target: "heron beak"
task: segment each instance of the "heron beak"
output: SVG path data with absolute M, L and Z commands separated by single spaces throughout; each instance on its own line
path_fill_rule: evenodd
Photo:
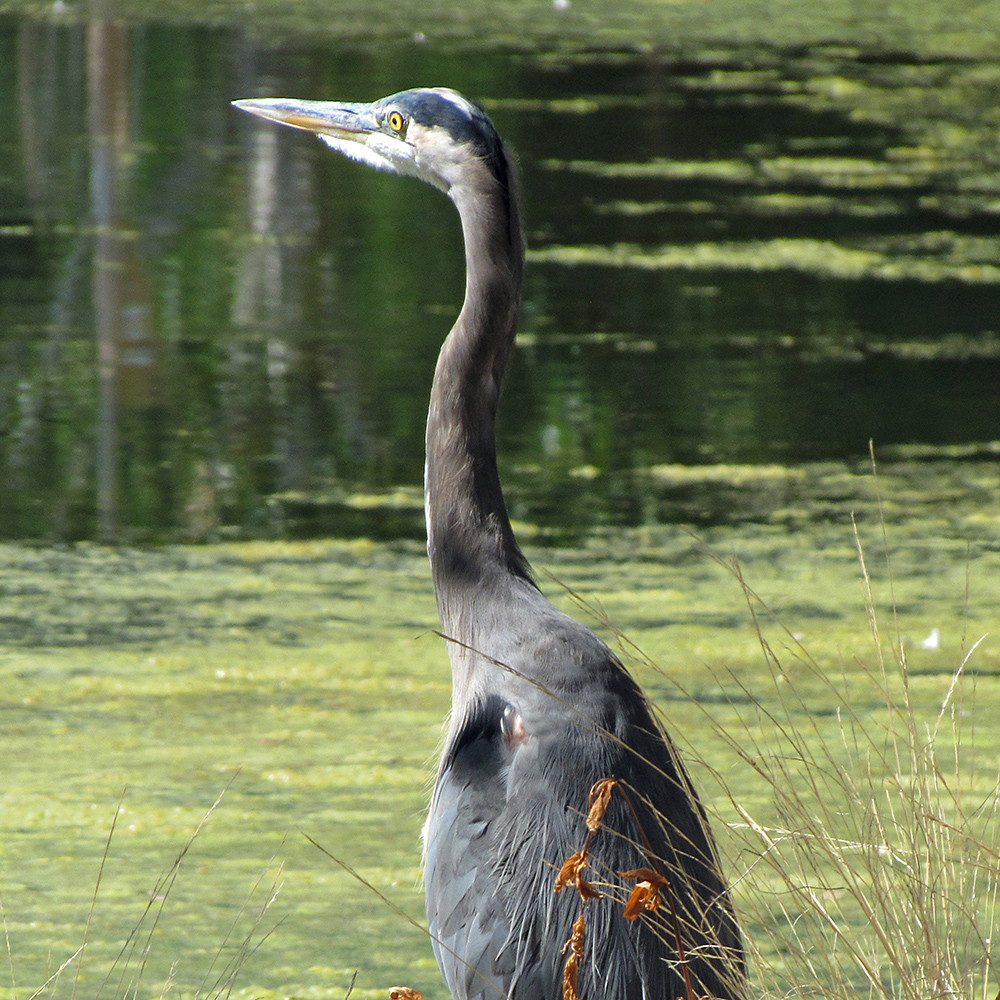
M 276 98 L 262 99 L 248 99 L 233 101 L 233 106 L 248 112 L 286 125 L 343 140 L 364 143 L 369 135 L 380 130 L 370 104 L 355 104 Z

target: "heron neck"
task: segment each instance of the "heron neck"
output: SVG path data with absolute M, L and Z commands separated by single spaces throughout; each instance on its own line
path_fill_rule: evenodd
M 501 191 L 485 169 L 482 184 L 451 193 L 462 219 L 467 267 L 465 300 L 457 322 L 442 346 L 433 380 L 426 432 L 425 499 L 429 554 L 442 624 L 447 634 L 472 642 L 465 614 L 470 593 L 476 594 L 480 608 L 515 578 L 531 581 L 528 566 L 516 543 L 501 488 L 496 459 L 495 423 L 500 391 L 513 347 L 519 308 L 524 252 L 515 196 Z

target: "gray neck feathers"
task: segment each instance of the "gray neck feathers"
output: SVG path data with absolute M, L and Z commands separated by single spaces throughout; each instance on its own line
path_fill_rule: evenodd
M 504 151 L 507 184 L 502 185 L 484 163 L 468 183 L 449 192 L 462 218 L 467 268 L 465 301 L 457 322 L 441 348 L 433 382 L 426 433 L 427 455 L 425 493 L 429 553 L 442 623 L 447 633 L 469 642 L 460 604 L 471 600 L 486 603 L 516 580 L 530 581 L 529 568 L 516 543 L 501 490 L 496 460 L 495 421 L 499 395 L 513 347 L 519 308 L 524 251 L 513 171 Z

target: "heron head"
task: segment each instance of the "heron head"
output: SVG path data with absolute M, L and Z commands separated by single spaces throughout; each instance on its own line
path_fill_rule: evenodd
M 369 104 L 299 100 L 278 98 L 233 101 L 235 107 L 280 123 L 314 132 L 331 148 L 351 158 L 380 169 L 419 178 L 452 195 L 454 188 L 466 182 L 474 168 L 485 166 L 496 181 L 506 188 L 506 165 L 499 136 L 481 107 L 451 89 L 441 88 L 421 88 L 400 92 Z

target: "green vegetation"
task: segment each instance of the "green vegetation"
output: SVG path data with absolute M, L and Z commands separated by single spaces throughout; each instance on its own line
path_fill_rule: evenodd
M 847 280 L 868 277 L 883 280 L 915 280 L 925 282 L 947 280 L 991 284 L 1000 283 L 1000 267 L 993 264 L 927 260 L 920 256 L 895 253 L 890 256 L 873 249 L 839 247 L 833 243 L 809 239 L 777 240 L 723 244 L 708 243 L 684 246 L 667 246 L 652 250 L 630 245 L 550 247 L 531 253 L 532 261 L 576 265 L 583 264 L 647 269 L 724 270 L 756 271 L 761 270 L 790 270 Z
M 357 968 L 356 997 L 377 997 L 390 982 L 408 982 L 432 998 L 444 995 L 424 936 L 309 843 L 308 835 L 419 921 L 421 913 L 418 837 L 436 742 L 449 699 L 449 683 L 424 556 L 417 544 L 324 541 L 136 549 L 3 547 L 3 696 L 0 884 L 12 961 L 0 998 L 29 997 L 80 946 L 118 797 L 125 788 L 83 954 L 43 994 L 68 997 L 82 957 L 78 995 L 114 997 L 141 975 L 140 996 L 211 996 L 242 941 L 272 932 L 238 972 L 234 997 L 341 997 Z M 532 552 L 547 592 L 586 620 L 610 621 L 633 642 L 624 651 L 688 753 L 708 797 L 731 872 L 747 872 L 735 889 L 770 990 L 843 979 L 840 995 L 870 995 L 843 935 L 887 978 L 893 975 L 860 909 L 873 859 L 889 858 L 877 887 L 879 901 L 900 902 L 901 927 L 908 922 L 904 891 L 927 885 L 954 948 L 983 971 L 991 947 L 968 939 L 967 917 L 988 921 L 995 903 L 996 857 L 974 852 L 965 835 L 990 836 L 997 792 L 1000 653 L 993 635 L 969 651 L 995 625 L 994 586 L 1000 564 L 992 527 L 960 537 L 945 521 L 897 516 L 887 527 L 891 580 L 877 516 L 859 515 L 872 593 L 868 598 L 850 524 L 710 528 L 700 537 L 668 527 L 595 535 L 578 547 Z M 219 794 L 229 789 L 187 852 L 155 927 L 147 915 L 135 947 L 102 983 L 157 885 Z M 931 826 L 949 845 L 914 843 L 919 793 L 953 796 L 938 811 L 961 827 Z M 776 614 L 773 622 L 706 546 L 724 562 L 735 556 L 746 580 Z M 794 895 L 807 883 L 830 910 L 837 934 Z M 927 881 L 937 860 L 949 864 L 950 884 Z M 581 610 L 548 571 L 593 605 Z M 879 618 L 879 644 L 872 642 L 866 603 Z M 961 879 L 982 880 L 972 903 Z M 985 971 L 972 975 L 978 990 L 996 978 Z M 908 662 L 905 676 L 894 659 L 901 642 Z M 275 879 L 281 893 L 261 919 Z M 921 645 L 937 627 L 939 648 Z

